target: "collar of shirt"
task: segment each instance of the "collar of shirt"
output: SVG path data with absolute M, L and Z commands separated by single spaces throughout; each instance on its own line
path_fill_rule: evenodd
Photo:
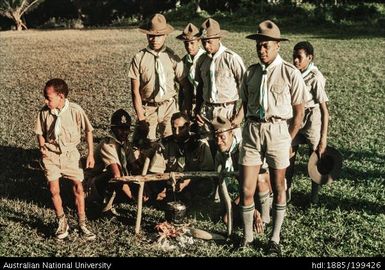
M 283 60 L 279 54 L 278 53 L 275 59 L 274 59 L 272 63 L 271 63 L 267 66 L 261 63 L 260 64 L 262 68 L 262 70 L 266 69 L 267 71 L 271 70 L 276 66 L 280 64 L 282 64 Z
M 161 49 L 160 48 L 159 52 L 153 50 L 148 46 L 146 47 L 146 51 L 150 53 L 151 54 L 152 54 L 156 57 L 158 57 L 160 53 L 164 52 L 166 50 L 166 46 L 164 44 Z
M 227 47 L 225 47 L 220 41 L 219 45 L 220 44 L 218 51 L 213 54 L 208 54 L 207 52 L 208 57 L 214 60 L 218 58 L 222 53 L 226 51 Z
M 316 68 L 316 67 L 312 61 L 308 66 L 305 71 L 301 73 L 303 79 L 304 78 L 315 68 Z

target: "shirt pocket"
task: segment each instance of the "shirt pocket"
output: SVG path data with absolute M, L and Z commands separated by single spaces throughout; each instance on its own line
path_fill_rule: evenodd
M 271 88 L 272 97 L 274 101 L 274 105 L 276 106 L 289 105 L 291 104 L 290 99 L 289 85 L 282 83 L 275 83 L 277 84 L 273 84 Z

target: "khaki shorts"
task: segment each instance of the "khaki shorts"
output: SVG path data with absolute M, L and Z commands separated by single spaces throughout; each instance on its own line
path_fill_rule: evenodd
M 158 131 L 161 137 L 166 137 L 172 135 L 171 118 L 174 113 L 178 111 L 176 102 L 175 98 L 171 98 L 163 103 L 157 107 L 158 106 L 150 106 L 144 105 L 145 114 L 146 120 L 149 124 L 149 133 L 148 138 L 151 140 L 156 140 Z
M 47 156 L 43 158 L 43 163 L 45 168 L 44 172 L 46 177 L 48 181 L 54 181 L 62 177 L 74 180 L 83 181 L 84 177 L 82 166 L 80 160 L 80 154 L 78 150 L 74 149 L 60 154 L 51 151 L 47 151 Z
M 253 121 L 247 120 L 243 129 L 242 135 L 243 139 L 240 151 L 239 164 L 246 166 L 254 166 L 263 164 L 263 159 L 266 158 L 266 162 L 268 166 L 274 169 L 283 169 L 289 167 L 289 151 L 291 143 L 291 139 L 286 121 L 282 121 L 274 123 L 260 123 Z
M 319 106 L 313 107 L 315 108 L 305 110 L 305 114 L 303 123 L 301 128 L 296 136 L 292 142 L 292 146 L 297 146 L 303 143 L 308 143 L 312 150 L 315 151 L 318 146 L 320 141 L 322 121 L 321 116 L 321 112 Z

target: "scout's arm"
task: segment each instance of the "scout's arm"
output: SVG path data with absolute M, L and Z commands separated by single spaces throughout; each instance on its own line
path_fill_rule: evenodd
M 329 117 L 329 113 L 326 102 L 322 102 L 324 103 L 320 103 L 321 117 L 321 124 L 322 122 L 321 131 L 321 135 L 320 140 L 317 151 L 318 151 L 318 155 L 321 156 L 325 151 L 327 144 L 327 137 L 328 127 Z
M 133 101 L 134 108 L 137 115 L 139 121 L 145 120 L 145 116 L 143 107 L 142 106 L 142 99 L 140 95 L 139 88 L 139 81 L 135 79 L 131 78 L 132 99 Z
M 87 145 L 88 151 L 87 159 L 86 164 L 86 168 L 93 168 L 95 164 L 94 156 L 93 135 L 92 131 L 86 131 L 86 135 L 85 137 Z
M 45 140 L 43 136 L 41 135 L 37 135 L 37 139 L 39 147 L 40 152 L 42 157 L 44 158 L 46 156 L 46 152 L 47 150 L 45 146 Z
M 301 127 L 304 115 L 304 105 L 303 103 L 299 103 L 301 104 L 292 105 L 293 109 L 293 120 L 290 126 L 289 127 L 289 132 L 292 139 L 295 137 Z

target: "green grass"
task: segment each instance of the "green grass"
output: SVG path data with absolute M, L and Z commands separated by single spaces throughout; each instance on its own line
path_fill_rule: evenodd
M 221 243 L 194 240 L 194 244 L 167 252 L 162 250 L 156 243 L 155 225 L 164 219 L 163 212 L 145 206 L 141 238 L 134 237 L 135 207 L 129 204 L 120 204 L 119 209 L 123 214 L 123 218 L 111 219 L 97 218 L 92 208 L 88 209 L 91 228 L 99 234 L 96 241 L 88 243 L 76 238 L 77 232 L 72 230 L 69 241 L 59 242 L 51 237 L 56 225 L 49 192 L 41 172 L 29 170 L 27 165 L 38 156 L 33 128 L 37 111 L 43 104 L 42 90 L 46 81 L 54 76 L 64 78 L 71 88 L 70 99 L 84 108 L 94 126 L 96 142 L 105 136 L 111 113 L 121 107 L 133 114 L 129 82 L 127 72 L 132 56 L 146 44 L 145 36 L 135 30 L 122 29 L 98 30 L 80 30 L 9 32 L 0 33 L 0 191 L 0 256 L 155 256 L 159 257 L 201 256 L 218 257 L 263 256 L 268 234 L 258 238 L 259 246 L 253 251 L 238 251 L 232 241 Z M 322 30 L 302 33 L 282 31 L 291 41 L 281 43 L 281 55 L 290 62 L 292 48 L 298 41 L 309 40 L 316 48 L 316 63 L 327 79 L 327 89 L 330 100 L 329 107 L 331 113 L 329 143 L 339 149 L 344 157 L 343 170 L 340 179 L 321 190 L 321 206 L 312 208 L 308 205 L 310 185 L 306 170 L 306 150 L 301 150 L 294 184 L 293 201 L 289 205 L 282 232 L 283 251 L 285 256 L 383 256 L 385 252 L 385 135 L 383 122 L 385 118 L 385 66 L 385 40 L 381 35 L 361 36 L 352 32 Z M 219 206 L 210 201 L 197 202 L 189 216 L 192 224 L 199 228 L 225 233 L 226 227 L 217 219 Z M 239 53 L 248 65 L 257 62 L 254 43 L 243 38 L 251 32 L 239 32 L 240 25 L 223 40 L 226 46 Z M 76 216 L 70 192 L 64 187 L 63 192 L 64 201 L 73 229 Z M 178 30 L 168 38 L 167 44 L 180 55 L 184 53 L 182 43 L 175 40 Z M 233 241 L 241 236 L 241 229 L 236 229 Z M 243 28 L 253 32 L 254 27 Z M 84 154 L 84 143 L 81 148 Z

